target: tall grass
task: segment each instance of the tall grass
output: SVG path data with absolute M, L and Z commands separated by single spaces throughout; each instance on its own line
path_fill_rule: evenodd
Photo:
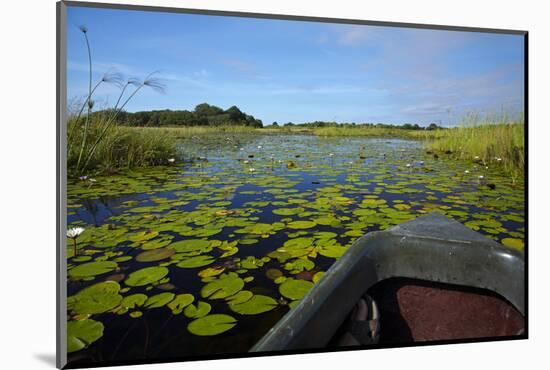
M 436 137 L 439 135 L 438 130 L 431 131 L 417 130 L 409 130 L 396 128 L 380 127 L 358 125 L 351 127 L 330 127 L 314 128 L 312 131 L 314 135 L 325 137 L 348 136 L 375 137 L 397 137 L 419 139 L 431 139 Z
M 130 131 L 117 127 L 117 117 L 137 93 L 144 88 L 150 88 L 156 91 L 164 92 L 164 85 L 151 73 L 142 81 L 131 77 L 124 84 L 121 75 L 107 73 L 92 87 L 92 54 L 88 34 L 88 29 L 84 26 L 78 27 L 83 35 L 86 43 L 89 66 L 88 93 L 78 112 L 67 121 L 67 143 L 68 170 L 69 174 L 84 174 L 100 165 L 123 165 L 128 166 L 165 160 L 164 156 L 168 151 L 167 145 L 173 144 L 171 152 L 175 151 L 175 145 L 172 140 L 162 144 L 156 139 L 146 136 L 139 136 L 138 131 Z M 93 98 L 97 88 L 103 83 L 111 83 L 120 87 L 120 93 L 113 109 L 104 110 L 102 114 L 91 114 L 95 104 Z M 152 150 L 151 143 L 161 144 L 157 150 Z M 137 148 L 148 151 L 140 154 L 133 150 Z M 156 155 L 160 155 L 157 159 Z
M 120 126 L 116 126 L 106 132 L 98 143 L 94 155 L 90 160 L 86 168 L 86 173 L 95 172 L 103 172 L 107 173 L 116 172 L 117 169 L 149 166 L 154 165 L 169 164 L 169 160 L 178 156 L 176 144 L 177 140 L 170 131 L 163 129 L 140 129 Z M 79 153 L 78 146 L 73 146 L 72 150 L 68 152 L 67 163 L 70 175 L 81 175 L 82 171 L 75 171 Z M 92 121 L 88 133 L 88 140 L 94 142 L 102 134 L 101 125 L 96 122 Z M 81 136 L 74 136 L 80 139 Z
M 214 134 L 220 134 L 224 133 L 231 134 L 239 134 L 260 133 L 264 131 L 253 127 L 232 125 L 222 125 L 218 126 L 197 126 L 175 127 L 134 127 L 137 130 L 156 132 L 164 132 L 169 134 L 174 138 L 178 139 L 196 136 Z
M 507 121 L 504 116 L 499 124 L 494 121 L 484 120 L 476 122 L 467 121 L 458 127 L 439 131 L 439 138 L 427 142 L 426 147 L 430 150 L 438 152 L 446 152 L 456 158 L 476 161 L 482 164 L 501 167 L 516 180 L 524 175 L 525 158 L 524 135 L 524 119 L 520 117 L 512 121 Z

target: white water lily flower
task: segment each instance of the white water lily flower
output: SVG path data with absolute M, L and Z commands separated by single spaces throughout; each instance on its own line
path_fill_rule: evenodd
M 334 153 L 329 153 L 329 156 L 332 157 L 334 156 Z
M 76 227 L 68 229 L 66 233 L 67 237 L 72 238 L 76 238 L 83 233 L 85 229 L 81 227 Z
M 408 162 L 406 165 L 407 168 L 410 168 L 411 166 L 410 162 L 409 164 Z
M 480 158 L 479 156 L 475 156 L 474 159 L 476 159 L 476 160 Z
M 90 178 L 89 181 L 93 183 L 93 182 L 97 182 L 97 180 L 93 178 Z
M 502 161 L 502 158 L 498 157 L 495 159 L 498 161 Z
M 174 163 L 175 162 L 175 158 L 169 158 L 168 161 L 170 163 Z
M 244 151 L 244 147 L 243 149 L 241 146 L 240 151 Z
M 253 167 L 249 168 L 249 172 L 255 172 L 256 171 L 255 168 L 251 168 Z
M 258 149 L 262 149 L 262 146 L 260 145 L 257 146 Z
M 465 170 L 464 173 L 468 174 L 470 171 L 469 170 Z
M 484 179 L 484 177 L 485 176 L 481 175 L 480 174 L 479 179 Z
M 250 163 L 250 161 L 248 160 L 244 160 L 243 163 L 246 164 Z
M 420 161 L 419 163 L 420 165 L 424 165 L 424 161 Z

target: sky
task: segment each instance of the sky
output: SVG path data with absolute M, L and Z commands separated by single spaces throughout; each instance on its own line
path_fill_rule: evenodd
M 203 15 L 69 7 L 67 35 L 67 69 L 69 102 L 84 98 L 88 90 L 88 59 L 85 39 L 78 26 L 87 26 L 92 55 L 94 81 L 99 81 L 105 72 L 118 72 L 129 78 L 144 78 L 152 71 L 166 86 L 164 94 L 150 89 L 141 89 L 124 109 L 131 112 L 156 109 L 191 110 L 198 104 L 205 102 L 226 109 L 233 105 L 263 121 L 264 125 L 289 122 L 298 123 L 314 121 L 406 123 L 456 125 L 468 113 L 483 115 L 505 111 L 512 114 L 523 111 L 524 101 L 524 55 L 523 36 L 515 35 L 342 24 Z M 120 91 L 116 86 L 103 84 L 95 94 L 96 107 L 106 108 L 114 106 Z

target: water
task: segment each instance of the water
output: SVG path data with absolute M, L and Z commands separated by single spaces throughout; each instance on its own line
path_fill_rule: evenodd
M 194 320 L 181 313 L 175 314 L 166 306 L 155 308 L 136 307 L 121 313 L 118 306 L 105 312 L 86 316 L 70 310 L 69 319 L 90 319 L 103 323 L 103 335 L 86 348 L 69 354 L 69 363 L 87 364 L 108 361 L 153 360 L 245 352 L 290 309 L 293 299 L 281 292 L 282 277 L 275 281 L 273 271 L 289 280 L 316 281 L 357 237 L 367 232 L 383 229 L 434 211 L 442 212 L 493 239 L 517 246 L 522 245 L 524 237 L 524 183 L 514 183 L 496 168 L 489 168 L 471 161 L 456 161 L 442 156 L 438 159 L 425 153 L 420 142 L 394 139 L 348 138 L 321 138 L 305 135 L 215 135 L 182 141 L 181 150 L 186 161 L 176 165 L 148 169 L 95 178 L 95 182 L 70 180 L 68 188 L 68 222 L 70 226 L 82 226 L 87 229 L 78 239 L 79 257 L 68 259 L 69 270 L 92 261 L 118 261 L 117 266 L 104 273 L 70 277 L 67 293 L 73 296 L 86 287 L 105 281 L 119 281 L 122 297 L 141 292 L 149 297 L 165 292 L 194 295 L 194 305 L 200 300 L 212 306 L 208 315 L 227 314 L 236 320 L 234 327 L 216 336 L 199 336 L 191 333 L 186 326 Z M 235 311 L 226 299 L 213 299 L 201 296 L 201 290 L 207 283 L 198 273 L 212 266 L 245 281 L 241 290 L 253 292 L 250 296 L 271 297 L 278 305 L 261 306 L 262 314 L 244 315 Z M 170 257 L 156 261 L 140 262 L 135 258 L 158 241 L 161 248 L 170 248 L 180 240 L 209 240 L 209 247 L 201 250 L 180 250 Z M 126 286 L 128 274 L 150 266 L 164 266 L 170 271 L 162 280 L 142 286 Z M 193 268 L 178 267 L 177 263 L 198 256 L 210 256 L 209 264 Z M 284 243 L 300 237 L 302 241 L 298 247 L 289 247 Z M 143 316 L 134 319 L 128 314 L 138 310 Z

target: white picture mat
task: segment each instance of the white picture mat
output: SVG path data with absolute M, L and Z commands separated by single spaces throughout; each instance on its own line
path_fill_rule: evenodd
M 529 252 L 529 341 L 521 341 L 435 346 L 260 358 L 134 366 L 130 369 L 265 369 L 339 369 L 346 365 L 352 368 L 463 369 L 467 367 L 508 369 L 529 368 L 538 363 L 547 362 L 549 319 L 548 263 L 550 259 L 547 239 L 544 235 L 549 207 L 547 195 L 549 119 L 548 115 L 550 52 L 548 48 L 549 28 L 544 3 L 536 1 L 432 1 L 428 0 L 371 2 L 343 0 L 333 2 L 284 0 L 141 0 L 127 0 L 120 3 L 312 16 L 495 28 L 524 29 L 530 31 L 529 146 L 530 177 Z M 2 363 L 4 368 L 15 369 L 53 368 L 55 349 L 55 185 L 55 0 L 24 0 L 3 3 L 1 29 L 3 52 L 3 110 L 9 113 L 3 115 L 1 155 L 3 167 L 2 182 L 3 205 L 1 213 L 3 261 L 2 271 L 3 283 L 1 308 L 3 349 Z

